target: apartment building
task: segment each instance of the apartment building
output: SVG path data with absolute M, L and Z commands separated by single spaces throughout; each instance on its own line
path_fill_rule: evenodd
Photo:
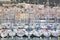
M 10 0 L 0 0 L 1 1 L 12 1 Z

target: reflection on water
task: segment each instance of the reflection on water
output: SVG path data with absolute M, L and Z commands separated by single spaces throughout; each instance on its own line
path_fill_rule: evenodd
M 58 40 L 58 38 L 52 38 L 52 40 Z
M 41 37 L 39 38 L 34 37 L 34 38 L 29 39 L 32 40 L 57 40 L 59 39 L 55 37 L 51 38 L 46 37 L 42 38 Z M 8 38 L 0 38 L 0 40 L 29 40 L 27 39 L 29 38 L 25 38 L 25 37 L 21 39 L 20 37 L 14 37 L 13 39 L 10 37 Z

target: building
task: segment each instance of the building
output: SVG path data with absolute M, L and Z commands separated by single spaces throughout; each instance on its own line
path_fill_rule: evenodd
M 1 1 L 12 1 L 10 0 L 0 0 Z
M 20 3 L 26 0 L 10 0 L 13 2 L 20 2 Z

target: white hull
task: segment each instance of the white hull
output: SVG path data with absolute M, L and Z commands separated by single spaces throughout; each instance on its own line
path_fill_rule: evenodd
M 50 32 L 46 32 L 46 31 L 43 33 L 45 37 L 49 37 L 51 35 Z
M 20 28 L 17 33 L 17 37 L 18 36 L 22 37 L 25 33 L 23 29 L 20 30 Z
M 15 33 L 19 32 L 17 30 L 19 29 L 13 29 L 14 33 Z
M 7 36 L 8 36 L 8 34 L 6 30 L 4 29 L 2 29 L 1 33 L 1 37 L 3 37 L 3 38 Z
M 33 30 L 33 35 L 37 36 L 38 38 L 40 36 L 38 32 L 39 31 Z
M 38 30 L 39 35 L 40 37 L 43 33 L 43 30 Z
M 15 32 L 11 31 L 10 33 L 9 31 L 9 36 L 15 36 Z
M 9 35 L 6 33 L 1 33 L 1 37 L 3 38 Z
M 59 35 L 57 31 L 52 31 L 52 35 L 56 37 L 60 36 Z
M 27 36 L 32 35 L 32 31 L 30 32 L 25 31 L 25 35 Z

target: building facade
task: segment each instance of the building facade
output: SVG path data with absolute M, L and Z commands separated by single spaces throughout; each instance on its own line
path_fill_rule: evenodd
M 12 1 L 10 0 L 0 0 L 1 1 Z

